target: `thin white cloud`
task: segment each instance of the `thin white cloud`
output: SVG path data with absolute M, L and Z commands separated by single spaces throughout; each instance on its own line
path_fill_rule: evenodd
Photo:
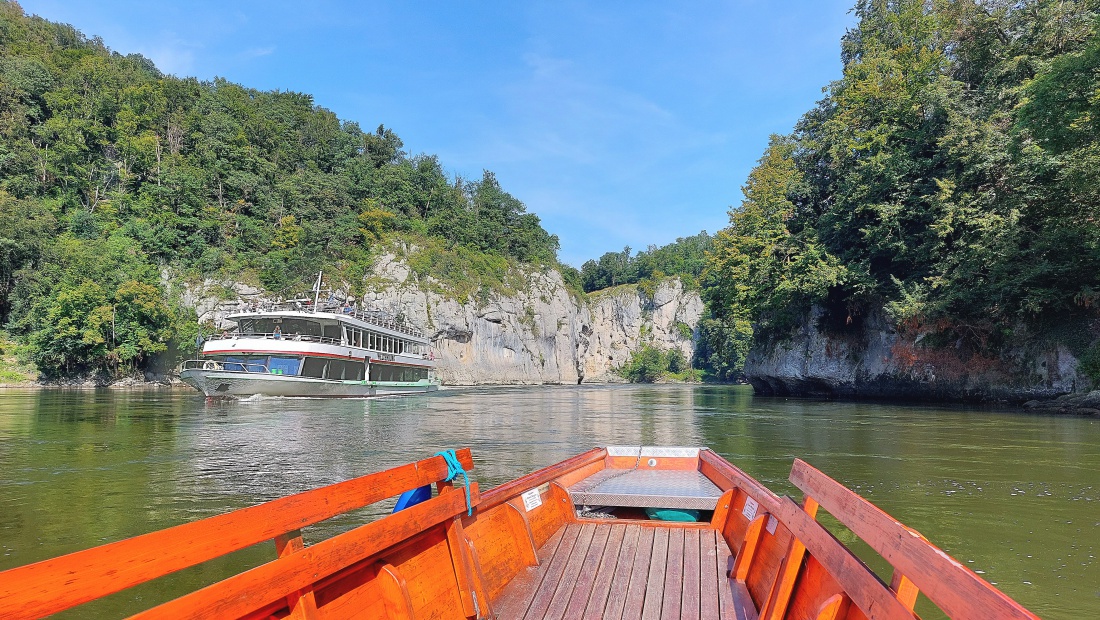
M 273 54 L 276 50 L 276 46 L 271 46 L 251 48 L 242 52 L 240 55 L 242 58 L 249 59 L 257 58 Z

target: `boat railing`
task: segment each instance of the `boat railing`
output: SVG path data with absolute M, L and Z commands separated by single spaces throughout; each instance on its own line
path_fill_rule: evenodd
M 248 362 L 243 362 L 221 361 L 209 359 L 195 359 L 185 361 L 181 364 L 179 370 L 199 369 L 206 370 L 214 370 L 228 372 L 255 373 L 269 374 L 270 370 L 268 366 L 263 364 Z
M 231 340 L 256 339 L 279 340 L 298 342 L 311 342 L 323 344 L 329 344 L 341 346 L 347 345 L 346 341 L 335 338 L 310 335 L 277 333 L 245 333 L 231 332 L 233 333 L 212 334 L 206 337 L 205 340 Z
M 353 305 L 320 302 L 316 306 L 308 301 L 293 301 L 254 303 L 244 306 L 243 310 L 249 312 L 302 312 L 309 313 L 324 312 L 336 314 L 342 314 L 376 326 L 417 337 L 424 337 L 422 332 L 401 319 L 381 310 L 361 308 Z
M 340 346 L 353 346 L 388 355 L 401 355 L 411 357 L 417 357 L 424 360 L 435 361 L 435 355 L 431 351 L 423 353 L 408 351 L 397 352 L 385 351 L 357 345 L 350 345 L 348 340 L 310 335 L 278 333 L 253 333 L 223 332 L 208 335 L 203 337 L 204 341 L 257 339 L 280 340 L 295 342 L 307 342 Z
M 376 565 L 367 561 L 431 528 L 447 524 L 446 556 L 461 559 L 446 563 L 452 577 L 457 569 L 465 580 L 470 580 L 471 553 L 454 519 L 479 503 L 478 483 L 470 482 L 469 495 L 451 487 L 448 463 L 441 455 L 212 517 L 0 572 L 0 618 L 36 618 L 53 614 L 266 541 L 273 541 L 277 559 L 131 617 L 135 618 L 185 618 L 269 616 L 264 610 L 289 607 L 294 617 L 317 617 L 320 597 L 313 594 L 315 586 L 342 578 L 368 580 L 380 573 L 384 579 L 394 576 L 399 598 L 406 585 L 398 567 L 381 560 Z M 418 487 L 439 483 L 441 493 L 395 514 L 304 547 L 302 528 L 372 505 Z M 474 469 L 470 449 L 456 450 L 456 459 L 466 471 Z M 474 616 L 469 592 L 464 592 L 463 603 Z M 381 600 L 388 608 L 390 597 L 384 593 Z

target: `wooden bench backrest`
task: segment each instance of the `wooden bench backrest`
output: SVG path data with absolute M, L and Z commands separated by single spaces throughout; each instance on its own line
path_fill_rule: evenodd
M 9 570 L 0 573 L 0 618 L 37 617 L 52 614 L 262 542 L 298 534 L 299 529 L 425 485 L 442 481 L 449 471 L 443 458 L 438 456 L 247 508 Z M 325 551 L 339 562 L 372 550 L 380 551 L 403 537 L 465 511 L 465 495 L 452 491 L 393 516 L 400 518 L 376 522 L 294 553 L 168 604 L 185 605 L 171 608 L 180 615 L 192 603 L 210 604 L 210 597 L 193 598 L 214 588 L 222 595 L 235 585 L 260 585 L 258 597 L 268 597 L 276 589 L 282 589 L 281 597 L 294 588 L 282 587 L 302 580 L 301 563 L 319 561 Z M 467 470 L 474 468 L 470 449 L 457 450 L 458 459 Z M 472 501 L 476 503 L 476 485 L 471 485 Z
M 921 536 L 852 491 L 803 461 L 796 458 L 790 477 L 792 483 L 863 540 L 895 568 L 894 584 L 902 583 L 900 576 L 909 581 L 951 618 L 996 618 L 1010 620 L 1033 619 L 1037 617 Z M 817 555 L 807 541 L 806 546 L 812 555 Z M 847 583 L 834 573 L 838 580 L 847 587 Z M 791 512 L 790 506 L 796 506 L 791 502 L 786 511 Z

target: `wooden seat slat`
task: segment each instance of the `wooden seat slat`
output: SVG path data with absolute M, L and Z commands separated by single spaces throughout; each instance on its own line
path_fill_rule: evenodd
M 791 482 L 844 524 L 905 576 L 934 603 L 950 617 L 963 618 L 993 617 L 1010 620 L 1038 618 L 961 564 L 880 509 L 850 490 L 800 459 L 796 459 L 790 477 Z
M 0 572 L 0 617 L 38 617 L 51 614 L 221 556 L 388 498 L 410 489 L 442 480 L 448 472 L 443 457 L 431 458 L 224 514 Z M 455 452 L 465 469 L 474 468 L 470 449 Z

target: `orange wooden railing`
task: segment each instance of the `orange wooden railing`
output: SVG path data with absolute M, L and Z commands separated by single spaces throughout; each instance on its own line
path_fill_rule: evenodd
M 700 469 L 726 491 L 714 521 L 735 554 L 728 574 L 738 603 L 752 606 L 746 615 L 764 620 L 779 620 L 792 617 L 809 617 L 825 620 L 854 617 L 913 620 L 918 588 L 930 601 L 953 618 L 1003 618 L 1013 620 L 1036 619 L 1034 615 L 916 533 L 842 485 L 801 460 L 796 460 L 789 478 L 805 495 L 801 505 L 788 497 L 780 497 L 708 449 L 700 454 Z M 894 577 L 888 586 L 815 519 L 820 505 L 894 566 Z M 756 510 L 745 509 L 748 502 L 757 502 Z
M 346 568 L 466 511 L 465 494 L 441 486 L 441 495 L 387 518 L 358 528 L 306 548 L 302 543 L 300 528 L 366 506 L 414 488 L 443 481 L 449 468 L 439 456 L 221 515 L 1 572 L 0 577 L 0 618 L 33 618 L 55 613 L 267 540 L 274 540 L 279 557 L 273 561 L 143 613 L 142 618 L 238 616 L 272 605 L 305 614 L 313 603 L 312 585 Z M 456 454 L 465 469 L 474 467 L 469 449 L 462 449 Z M 471 502 L 478 502 L 477 484 L 471 484 Z
M 1036 616 L 921 536 L 860 496 L 800 459 L 796 459 L 790 477 L 791 482 L 851 530 L 894 567 L 891 589 L 907 609 L 912 610 L 919 589 L 933 603 L 952 618 L 995 618 L 1007 620 L 1035 620 Z

